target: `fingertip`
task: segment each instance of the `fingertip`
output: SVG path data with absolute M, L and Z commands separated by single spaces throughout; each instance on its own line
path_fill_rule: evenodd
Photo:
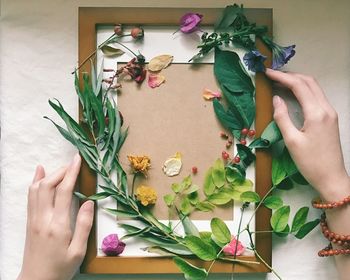
M 93 213 L 94 211 L 94 202 L 91 200 L 87 200 L 89 201 L 84 202 L 81 207 L 81 211 Z
M 44 178 L 45 176 L 45 171 L 43 166 L 41 165 L 37 165 L 33 179 L 33 183 L 34 183 Z

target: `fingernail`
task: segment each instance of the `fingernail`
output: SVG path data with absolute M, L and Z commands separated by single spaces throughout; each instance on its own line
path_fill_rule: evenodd
M 94 206 L 94 202 L 90 200 L 89 200 L 85 202 L 84 205 L 84 211 L 91 212 L 93 212 Z
M 278 107 L 281 103 L 281 99 L 278 95 L 274 95 L 273 98 L 273 105 L 274 107 Z

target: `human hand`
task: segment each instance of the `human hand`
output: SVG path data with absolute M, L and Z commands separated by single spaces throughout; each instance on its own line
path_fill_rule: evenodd
M 286 145 L 291 155 L 299 170 L 306 179 L 313 187 L 319 191 L 323 198 L 329 201 L 336 201 L 342 199 L 350 194 L 350 181 L 345 168 L 340 142 L 337 113 L 328 102 L 322 90 L 316 81 L 311 77 L 295 73 L 288 73 L 267 69 L 266 72 L 267 77 L 283 85 L 291 90 L 302 107 L 304 118 L 304 123 L 300 131 L 295 127 L 288 114 L 288 110 L 285 102 L 277 95 L 273 97 L 274 113 L 274 118 L 281 131 Z
M 94 206 L 92 201 L 86 201 L 80 208 L 77 218 L 74 234 L 72 233 L 71 224 L 70 213 L 73 191 L 80 168 L 81 162 L 80 156 L 76 155 L 70 165 L 59 169 L 47 177 L 42 166 L 37 167 L 33 181 L 29 188 L 28 199 L 28 210 L 26 238 L 22 270 L 17 280 L 66 280 L 71 279 L 84 258 L 86 252 L 88 236 L 92 226 Z

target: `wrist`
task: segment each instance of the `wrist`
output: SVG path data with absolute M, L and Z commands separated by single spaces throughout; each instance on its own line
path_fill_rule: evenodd
M 322 199 L 326 202 L 335 202 L 341 200 L 350 195 L 350 178 L 346 173 L 345 175 L 337 177 L 338 178 L 331 181 L 333 182 L 326 183 L 323 185 L 318 187 L 319 192 Z

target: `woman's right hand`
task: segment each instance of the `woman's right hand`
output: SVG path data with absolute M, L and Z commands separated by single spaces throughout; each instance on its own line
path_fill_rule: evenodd
M 299 170 L 306 179 L 321 195 L 325 200 L 332 201 L 337 201 L 342 199 L 350 194 L 350 181 L 345 168 L 340 141 L 337 113 L 329 103 L 323 91 L 314 78 L 300 74 L 294 73 L 288 73 L 267 69 L 266 72 L 267 77 L 274 81 L 279 83 L 288 88 L 295 96 L 302 108 L 304 119 L 303 127 L 299 130 L 293 124 L 288 114 L 288 109 L 283 99 L 276 95 L 273 97 L 274 115 L 275 121 L 280 129 L 287 147 Z

